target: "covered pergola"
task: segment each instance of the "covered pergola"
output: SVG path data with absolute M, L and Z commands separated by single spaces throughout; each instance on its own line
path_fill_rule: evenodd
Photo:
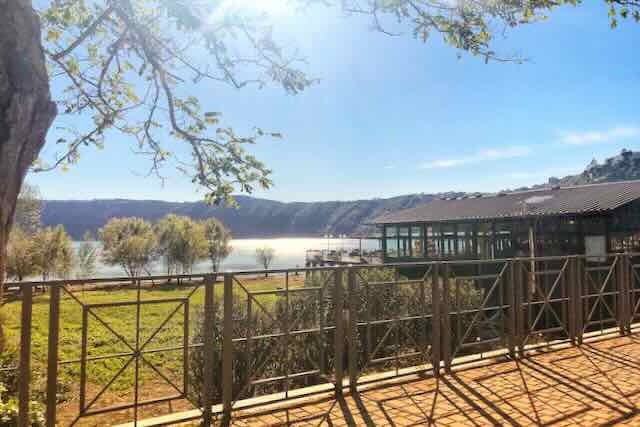
M 493 259 L 526 256 L 546 256 L 576 254 L 585 254 L 597 257 L 609 252 L 640 251 L 640 181 L 623 181 L 570 187 L 556 187 L 524 191 L 462 197 L 453 199 L 436 199 L 422 206 L 388 213 L 377 218 L 372 222 L 381 229 L 382 247 L 385 262 L 466 259 Z

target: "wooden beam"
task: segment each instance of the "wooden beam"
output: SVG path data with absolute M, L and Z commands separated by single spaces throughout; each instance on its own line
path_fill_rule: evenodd
M 344 366 L 343 362 L 344 356 L 344 320 L 343 316 L 344 304 L 344 297 L 342 280 L 343 276 L 343 268 L 337 268 L 334 273 L 334 297 L 335 317 L 334 345 L 335 387 L 336 398 L 342 397 L 342 393 L 344 374 Z
M 57 385 L 58 369 L 58 355 L 60 304 L 60 289 L 58 285 L 52 285 L 50 288 L 49 327 L 48 346 L 47 382 L 46 405 L 46 423 L 47 427 L 56 427 Z
M 215 279 L 208 275 L 204 280 L 205 293 L 204 298 L 204 316 L 203 333 L 204 337 L 203 341 L 204 365 L 203 392 L 202 403 L 203 407 L 202 418 L 202 422 L 205 427 L 211 426 L 214 388 L 213 378 L 214 372 L 215 345 L 213 333 L 215 320 L 214 293 Z
M 22 287 L 21 322 L 20 356 L 19 361 L 18 384 L 18 398 L 19 400 L 18 427 L 31 427 L 29 406 L 30 400 L 31 364 L 31 340 L 32 318 L 32 309 L 33 287 L 28 285 Z
M 233 273 L 224 273 L 224 287 L 223 304 L 224 308 L 223 321 L 223 333 L 222 378 L 222 392 L 223 414 L 222 425 L 230 425 L 233 397 L 233 303 Z

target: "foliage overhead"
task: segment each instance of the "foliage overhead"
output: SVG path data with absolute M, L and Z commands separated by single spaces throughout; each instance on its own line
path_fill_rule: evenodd
M 401 35 L 405 26 L 409 26 L 414 37 L 425 42 L 435 33 L 440 35 L 446 43 L 458 50 L 459 56 L 463 51 L 487 60 L 523 62 L 524 58 L 518 55 L 502 55 L 494 50 L 495 35 L 502 35 L 509 28 L 541 21 L 545 19 L 553 9 L 565 5 L 578 6 L 583 0 L 389 0 L 337 0 L 345 11 L 357 14 L 364 14 L 371 17 L 374 29 L 389 35 Z M 608 7 L 608 13 L 611 27 L 616 28 L 619 19 L 633 18 L 636 22 L 640 22 L 640 0 L 602 0 Z M 324 4 L 327 0 L 315 0 Z
M 277 133 L 256 128 L 251 135 L 239 135 L 230 127 L 222 125 L 219 111 L 204 111 L 194 86 L 204 80 L 237 88 L 252 85 L 261 87 L 270 82 L 281 85 L 287 93 L 296 94 L 312 83 L 298 67 L 300 61 L 294 52 L 287 52 L 274 41 L 271 28 L 256 17 L 238 14 L 217 16 L 218 2 L 166 0 L 52 0 L 38 10 L 43 28 L 43 41 L 51 78 L 64 88 L 56 97 L 62 115 L 90 115 L 93 124 L 87 129 L 77 129 L 77 120 L 70 126 L 60 125 L 57 130 L 68 135 L 57 140 L 62 150 L 50 165 L 40 160 L 34 170 L 46 170 L 59 166 L 65 168 L 78 161 L 82 146 L 104 147 L 105 137 L 115 131 L 136 139 L 138 152 L 151 158 L 150 172 L 162 177 L 161 167 L 170 161 L 179 169 L 190 176 L 193 182 L 207 189 L 209 201 L 232 201 L 231 192 L 235 189 L 250 193 L 256 185 L 267 189 L 271 185 L 270 170 L 245 149 L 263 136 L 280 137 Z M 178 157 L 179 150 L 168 146 L 169 139 L 184 142 L 192 153 L 187 158 Z
M 248 13 L 220 13 L 221 2 L 198 0 L 50 0 L 38 9 L 43 29 L 43 42 L 51 77 L 63 90 L 55 94 L 62 116 L 56 128 L 67 135 L 56 140 L 61 151 L 52 162 L 38 161 L 35 170 L 46 170 L 59 166 L 65 168 L 78 161 L 81 148 L 88 146 L 104 147 L 106 135 L 123 134 L 137 141 L 136 151 L 150 157 L 150 172 L 162 177 L 164 164 L 174 165 L 207 191 L 206 199 L 211 202 L 234 202 L 231 193 L 236 190 L 250 193 L 256 187 L 269 188 L 271 171 L 246 149 L 263 136 L 279 137 L 280 133 L 266 132 L 257 127 L 251 135 L 240 135 L 232 128 L 221 123 L 221 111 L 204 111 L 195 86 L 202 80 L 238 88 L 275 83 L 292 95 L 302 91 L 314 82 L 299 68 L 303 62 L 296 52 L 283 49 L 274 36 L 274 28 L 264 16 Z M 545 18 L 556 6 L 581 4 L 579 0 L 290 0 L 290 8 L 306 8 L 313 4 L 341 7 L 346 13 L 370 15 L 375 30 L 397 36 L 409 28 L 414 37 L 426 42 L 434 32 L 461 53 L 466 52 L 490 60 L 522 62 L 520 55 L 500 55 L 493 50 L 494 38 L 507 28 L 538 21 Z M 608 5 L 611 26 L 616 27 L 620 18 L 632 18 L 640 22 L 640 3 L 636 0 L 603 0 Z M 76 120 L 65 118 L 76 115 L 91 116 L 91 126 L 78 129 Z M 191 153 L 182 158 L 170 141 L 184 142 Z

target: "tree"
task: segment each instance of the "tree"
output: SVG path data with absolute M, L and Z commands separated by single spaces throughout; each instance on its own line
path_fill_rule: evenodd
M 435 33 L 440 35 L 445 42 L 457 50 L 459 56 L 465 52 L 481 57 L 486 61 L 508 61 L 523 62 L 524 58 L 517 55 L 504 55 L 495 51 L 492 45 L 496 35 L 503 35 L 508 28 L 539 22 L 555 9 L 564 5 L 575 6 L 581 4 L 583 0 L 486 0 L 482 1 L 460 0 L 395 0 L 391 1 L 369 0 L 339 0 L 345 12 L 370 16 L 374 29 L 383 33 L 395 36 L 402 35 L 405 26 L 409 24 L 412 36 L 425 42 Z M 600 0 L 608 5 L 610 26 L 615 29 L 620 18 L 625 19 L 630 18 L 640 23 L 640 0 Z M 326 0 L 315 0 L 322 4 Z
M 0 293 L 3 288 L 1 284 L 4 278 L 7 243 L 13 222 L 17 199 L 27 171 L 36 159 L 45 142 L 46 134 L 56 114 L 56 106 L 51 100 L 48 77 L 41 41 L 40 23 L 28 0 L 0 0 L 0 90 Z
M 187 218 L 189 220 L 184 222 L 181 231 L 181 242 L 178 260 L 183 274 L 191 274 L 194 264 L 199 261 L 206 259 L 208 252 L 208 248 L 203 225 L 199 223 Z
M 34 240 L 27 234 L 18 227 L 14 227 L 9 239 L 7 255 L 7 277 L 21 281 L 26 278 L 35 275 L 39 273 L 37 258 L 35 255 L 36 247 Z
M 34 251 L 39 272 L 40 272 L 44 281 L 54 276 L 66 278 L 71 273 L 74 263 L 74 252 L 71 239 L 61 224 L 55 227 L 47 227 L 41 230 L 33 236 L 34 244 Z
M 95 275 L 97 259 L 97 248 L 94 243 L 94 239 L 92 233 L 88 231 L 83 236 L 83 241 L 78 247 L 76 256 L 77 260 L 77 267 L 76 276 L 79 278 L 89 278 Z
M 155 228 L 158 244 L 158 252 L 164 258 L 167 269 L 167 275 L 173 272 L 191 273 L 194 263 L 207 257 L 207 242 L 205 236 L 205 230 L 203 225 L 194 221 L 188 217 L 169 214 L 157 223 Z
M 77 163 L 82 147 L 104 145 L 104 135 L 111 129 L 135 140 L 137 151 L 150 157 L 150 170 L 162 178 L 161 167 L 172 162 L 196 183 L 208 190 L 206 197 L 209 201 L 230 200 L 233 189 L 250 192 L 257 186 L 268 188 L 271 184 L 269 169 L 244 149 L 263 135 L 280 136 L 258 129 L 249 136 L 238 135 L 232 128 L 222 125 L 220 111 L 203 111 L 193 86 L 204 79 L 237 88 L 276 82 L 288 93 L 297 93 L 313 83 L 297 66 L 301 61 L 295 53 L 288 53 L 273 40 L 271 26 L 254 14 L 221 12 L 218 8 L 222 2 L 170 0 L 87 0 L 39 2 L 36 11 L 29 0 L 0 0 L 0 172 L 0 281 L 4 276 L 4 260 L 18 195 L 26 174 L 32 164 L 39 171 Z M 412 34 L 426 41 L 432 32 L 441 33 L 445 41 L 461 51 L 491 59 L 502 60 L 491 48 L 493 30 L 537 21 L 554 7 L 565 4 L 578 4 L 579 0 L 480 1 L 420 0 L 336 0 L 348 13 L 369 14 L 376 29 L 389 34 L 397 27 L 409 22 Z M 49 163 L 38 160 L 49 129 L 58 112 L 57 106 L 61 107 L 60 132 L 67 131 L 55 140 L 63 152 Z M 618 17 L 640 19 L 640 4 L 635 0 L 603 0 L 610 6 L 611 26 L 616 27 Z M 168 139 L 186 143 L 192 153 L 190 161 L 175 158 L 172 150 L 162 144 Z M 85 128 L 67 125 L 61 120 L 72 115 L 90 116 L 92 125 Z M 54 103 L 51 96 L 50 79 L 63 87 Z M 327 0 L 298 0 L 302 6 L 313 3 L 333 4 Z M 394 29 L 385 24 L 385 17 L 392 18 Z
M 222 124 L 220 111 L 203 111 L 192 87 L 200 81 L 207 80 L 236 88 L 254 85 L 261 87 L 269 82 L 279 84 L 287 93 L 297 93 L 313 83 L 297 67 L 301 62 L 294 52 L 288 53 L 273 40 L 271 28 L 257 17 L 237 13 L 217 16 L 219 2 L 168 0 L 143 0 L 53 1 L 40 3 L 35 11 L 30 0 L 0 0 L 0 169 L 0 266 L 4 266 L 7 239 L 12 226 L 17 197 L 27 172 L 32 165 L 37 172 L 67 166 L 78 161 L 82 147 L 104 145 L 104 135 L 112 129 L 133 139 L 137 151 L 150 158 L 150 170 L 162 178 L 162 166 L 171 163 L 207 190 L 208 201 L 230 201 L 233 188 L 250 193 L 256 187 L 269 188 L 271 171 L 244 148 L 264 136 L 280 137 L 278 133 L 257 129 L 251 135 L 239 135 L 230 127 Z M 63 152 L 50 162 L 38 158 L 50 127 L 58 112 L 58 106 L 61 114 L 56 142 Z M 166 140 L 186 143 L 191 152 L 191 158 L 174 158 L 172 149 L 163 145 Z M 78 122 L 64 119 L 76 115 L 90 117 L 91 126 L 77 128 Z M 53 102 L 49 84 L 52 80 L 62 88 Z
M 170 275 L 178 270 L 178 264 L 175 243 L 178 239 L 179 229 L 179 216 L 172 214 L 168 214 L 155 225 L 154 230 L 157 241 L 157 252 L 162 257 L 167 270 L 167 275 Z
M 38 187 L 25 183 L 22 187 L 17 202 L 14 217 L 15 226 L 19 227 L 24 232 L 29 235 L 33 235 L 41 228 L 42 202 L 40 193 Z
M 256 249 L 256 260 L 259 265 L 263 266 L 265 270 L 268 270 L 271 264 L 275 257 L 275 251 L 272 247 L 265 246 L 264 247 Z M 268 277 L 268 273 L 265 271 L 265 277 Z
M 42 204 L 40 194 L 37 187 L 25 183 L 22 187 L 18 198 L 14 215 L 14 226 L 9 238 L 7 250 L 6 273 L 8 277 L 21 281 L 25 278 L 39 273 L 38 259 L 37 252 L 39 247 L 33 237 L 41 229 L 41 216 Z
M 121 266 L 126 274 L 132 278 L 139 277 L 145 270 L 153 260 L 156 248 L 156 241 L 151 224 L 140 218 L 130 217 L 128 218 L 112 218 L 99 232 L 99 238 L 103 247 L 103 260 L 106 264 Z
M 212 270 L 214 273 L 219 271 L 222 261 L 231 253 L 233 249 L 230 243 L 231 237 L 231 232 L 226 228 L 222 222 L 217 219 L 212 217 L 203 222 L 208 250 L 208 255 L 211 262 Z

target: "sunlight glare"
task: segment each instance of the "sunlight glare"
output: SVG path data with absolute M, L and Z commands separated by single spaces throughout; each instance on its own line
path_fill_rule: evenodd
M 292 6 L 289 0 L 222 0 L 213 12 L 209 21 L 217 21 L 227 16 L 237 13 L 253 15 L 266 15 L 272 18 L 278 18 L 288 15 L 291 11 Z

